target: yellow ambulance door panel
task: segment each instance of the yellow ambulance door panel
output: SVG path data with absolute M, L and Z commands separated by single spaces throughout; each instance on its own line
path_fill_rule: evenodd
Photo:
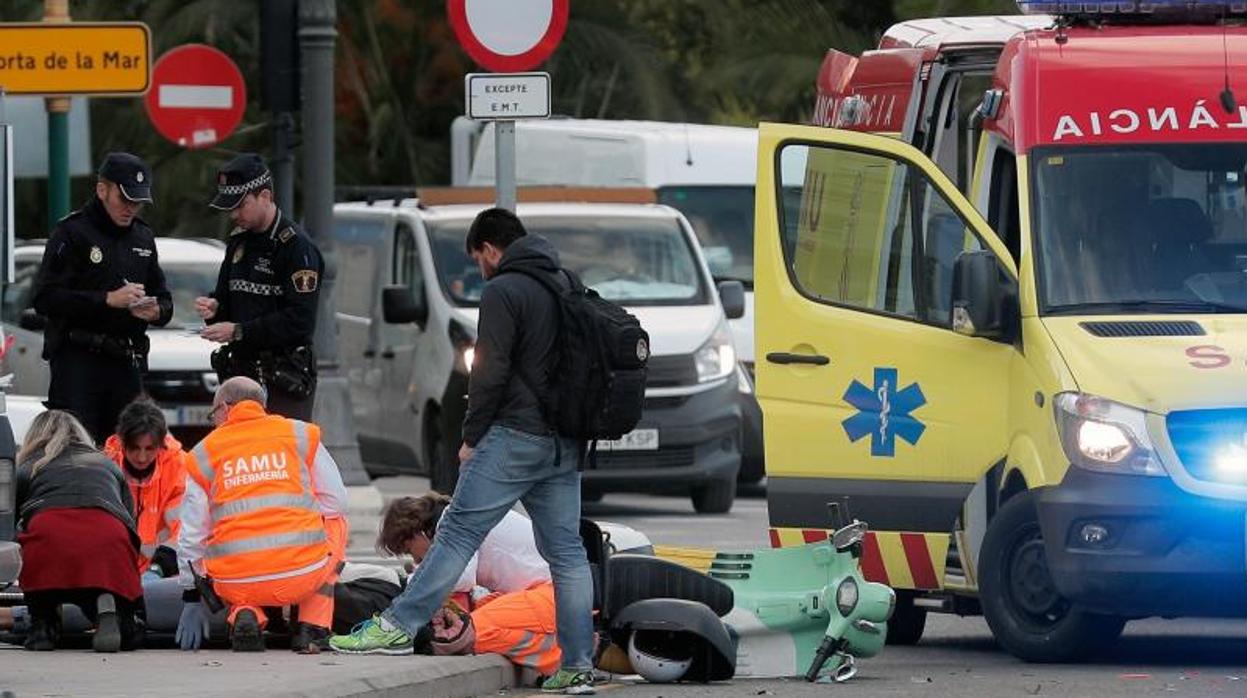
M 951 329 L 952 274 L 956 257 L 964 251 L 992 249 L 1010 278 L 1017 275 L 994 234 L 949 180 L 916 149 L 892 138 L 830 129 L 764 124 L 760 128 L 756 226 L 756 309 L 757 393 L 766 418 L 765 444 L 772 526 L 784 528 L 821 528 L 827 524 L 826 503 L 848 496 L 853 513 L 878 530 L 948 532 L 973 483 L 1006 454 L 1007 365 L 1014 346 L 958 334 Z

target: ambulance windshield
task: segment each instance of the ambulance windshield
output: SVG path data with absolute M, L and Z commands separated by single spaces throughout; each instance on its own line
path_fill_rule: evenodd
M 689 305 L 709 302 L 705 284 L 693 250 L 675 218 L 615 216 L 523 216 L 527 231 L 546 237 L 559 253 L 562 264 L 577 274 L 585 285 L 595 289 L 602 297 L 626 305 Z M 458 305 L 476 305 L 485 284 L 475 264 L 464 252 L 464 241 L 470 219 L 432 223 L 429 229 L 440 280 L 450 299 Z
M 1039 283 L 1042 311 L 1047 314 L 1247 313 L 1247 145 L 1218 143 L 1119 147 L 1057 148 L 1036 149 L 1032 154 Z

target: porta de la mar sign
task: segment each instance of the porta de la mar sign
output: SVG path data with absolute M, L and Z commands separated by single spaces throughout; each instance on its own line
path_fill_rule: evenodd
M 18 23 L 0 24 L 0 88 L 5 94 L 58 95 L 84 94 L 95 95 L 132 95 L 146 93 L 150 79 L 150 31 L 145 24 L 136 22 L 82 23 Z

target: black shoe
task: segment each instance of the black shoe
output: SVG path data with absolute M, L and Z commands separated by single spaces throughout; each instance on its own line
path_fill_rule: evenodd
M 55 620 L 36 617 L 31 617 L 31 630 L 24 643 L 25 649 L 31 651 L 53 651 L 58 643 L 60 634 L 58 625 Z
M 434 635 L 431 623 L 421 627 L 413 639 L 413 653 L 419 655 L 433 655 L 433 639 Z
M 329 629 L 311 624 L 298 622 L 296 631 L 291 640 L 291 651 L 302 654 L 312 654 L 330 650 L 329 639 L 331 635 Z
M 122 637 L 115 599 L 112 594 L 105 593 L 98 597 L 96 608 L 98 620 L 97 628 L 92 641 L 92 645 L 95 652 L 108 653 L 115 653 L 121 649 Z
M 137 650 L 144 645 L 146 626 L 142 619 L 131 613 L 119 615 L 119 622 L 121 633 L 121 651 L 125 652 Z
M 231 649 L 236 652 L 261 652 L 265 651 L 263 631 L 254 612 L 250 610 L 243 610 L 237 614 L 233 625 L 230 631 Z

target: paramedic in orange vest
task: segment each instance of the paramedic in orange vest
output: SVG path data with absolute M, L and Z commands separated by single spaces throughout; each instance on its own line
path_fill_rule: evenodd
M 109 437 L 104 448 L 105 454 L 120 466 L 128 483 L 134 504 L 137 529 L 140 540 L 139 571 L 145 581 L 174 576 L 177 572 L 176 549 L 179 526 L 179 509 L 185 487 L 184 456 L 180 442 L 169 434 L 163 413 L 150 399 L 140 398 L 126 406 L 120 414 L 115 434 Z
M 178 554 L 185 602 L 175 638 L 183 649 L 197 649 L 207 634 L 209 613 L 195 584 L 195 575 L 210 581 L 211 588 L 229 608 L 230 639 L 233 651 L 264 651 L 262 606 L 297 606 L 299 620 L 291 649 L 308 654 L 326 648 L 333 614 L 333 587 L 341 567 L 347 541 L 347 494 L 336 464 L 320 441 L 320 430 L 315 425 L 267 413 L 265 388 L 250 378 L 236 377 L 223 382 L 215 396 L 212 417 L 217 427 L 186 456 L 187 483 L 183 502 Z

